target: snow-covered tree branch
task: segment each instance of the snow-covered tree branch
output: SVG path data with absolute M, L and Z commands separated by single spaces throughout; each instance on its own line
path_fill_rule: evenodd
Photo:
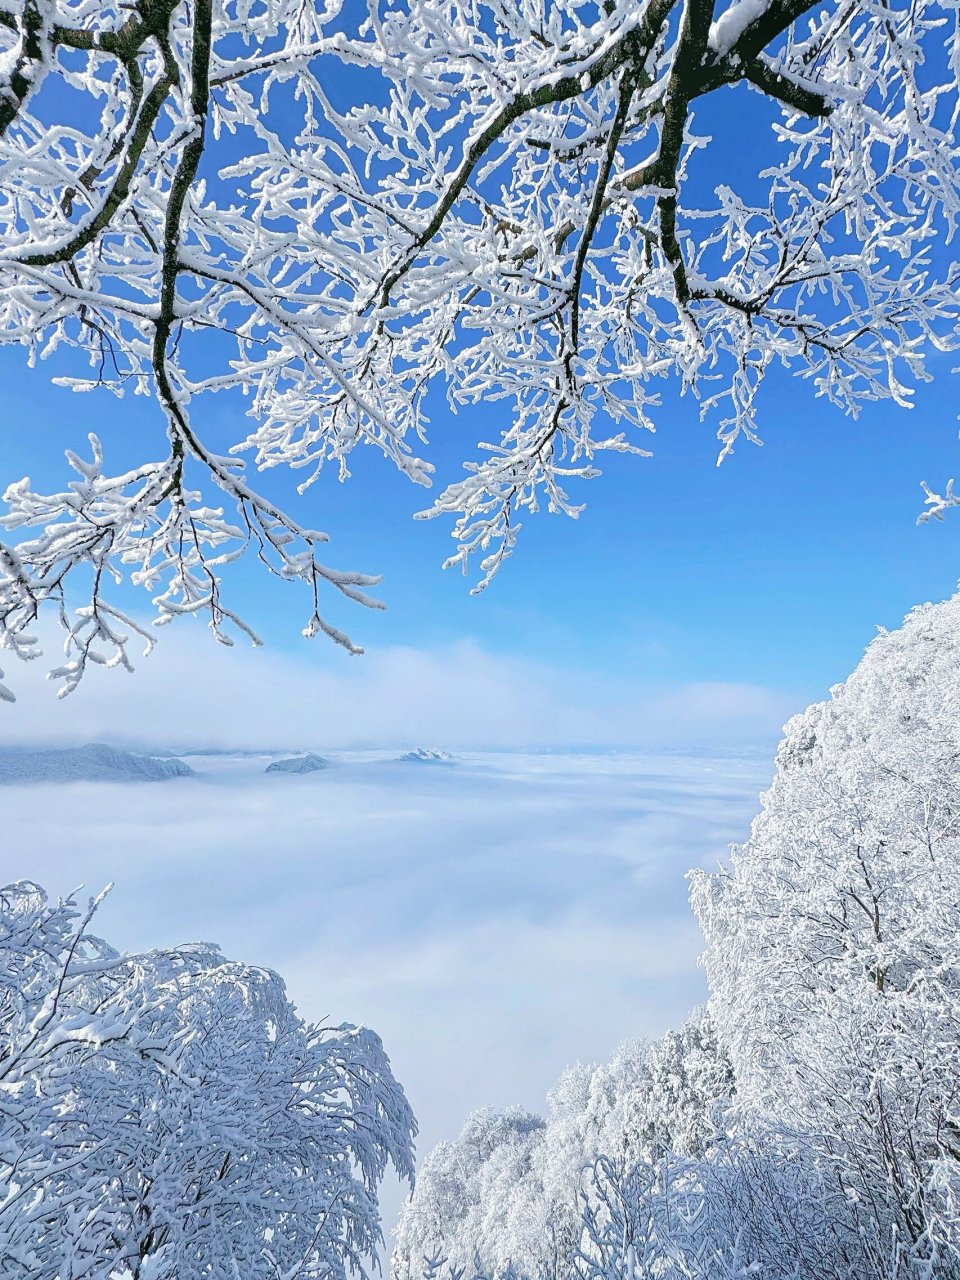
M 424 514 L 452 516 L 458 566 L 478 553 L 482 587 L 514 548 L 523 511 L 578 512 L 571 484 L 595 475 L 603 451 L 636 451 L 657 417 L 659 381 L 675 378 L 716 424 L 722 456 L 758 433 L 756 394 L 771 363 L 792 368 L 847 413 L 878 397 L 907 404 L 928 350 L 954 341 L 957 265 L 947 245 L 958 215 L 958 14 L 952 0 L 812 4 L 807 0 L 612 0 L 600 5 L 573 0 L 381 0 L 368 6 L 295 0 L 25 0 L 0 7 L 0 339 L 56 360 L 61 382 L 155 397 L 166 428 L 167 452 L 115 475 L 97 443 L 69 458 L 78 478 L 58 492 L 41 494 L 26 479 L 8 488 L 0 576 L 0 640 L 22 658 L 36 656 L 35 620 L 49 604 L 67 634 L 67 659 L 54 673 L 68 692 L 91 661 L 125 664 L 135 624 L 110 591 L 124 574 L 151 594 L 157 623 L 184 613 L 206 616 L 219 639 L 251 629 L 222 598 L 222 567 L 250 549 L 275 575 L 305 584 L 310 600 L 306 630 L 355 646 L 327 617 L 324 594 L 370 604 L 375 576 L 332 569 L 318 554 L 327 537 L 279 507 L 255 487 L 237 454 L 303 471 L 305 488 L 329 465 L 346 479 L 353 449 L 366 444 L 418 485 L 430 484 L 428 392 L 436 386 L 454 408 L 490 402 L 501 420 Z M 744 190 L 703 184 L 703 151 L 716 171 L 741 138 L 703 132 L 713 96 L 738 85 L 753 93 L 758 151 L 768 158 Z M 208 444 L 211 393 L 243 395 L 250 422 L 225 455 Z M 340 109 L 330 86 L 346 73 L 366 86 L 364 105 Z M 73 582 L 88 573 L 81 605 Z

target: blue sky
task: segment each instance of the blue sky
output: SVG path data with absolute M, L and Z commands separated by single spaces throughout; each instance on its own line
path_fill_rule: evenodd
M 332 615 L 372 652 L 398 645 L 427 650 L 468 640 L 495 654 L 563 668 L 587 681 L 600 675 L 658 686 L 701 681 L 750 682 L 787 692 L 802 706 L 848 674 L 877 625 L 894 626 L 912 604 L 951 594 L 960 568 L 960 518 L 917 527 L 922 479 L 937 487 L 960 470 L 951 357 L 937 356 L 935 384 L 918 388 L 916 408 L 908 412 L 886 404 L 869 406 L 856 424 L 811 394 L 808 384 L 778 372 L 770 378 L 761 403 L 762 449 L 744 444 L 718 469 L 711 424 L 699 422 L 692 400 L 666 405 L 650 459 L 607 458 L 602 477 L 579 486 L 588 508 L 577 522 L 545 515 L 527 518 L 518 553 L 481 597 L 469 596 L 470 579 L 439 567 L 450 546 L 449 525 L 410 518 L 429 499 L 370 455 L 356 457 L 353 478 L 342 486 L 330 475 L 299 499 L 289 476 L 273 472 L 266 484 L 307 523 L 331 532 L 330 563 L 384 573 L 382 614 L 336 604 Z M 4 480 L 28 473 L 37 481 L 59 485 L 67 477 L 61 449 L 82 447 L 88 430 L 102 432 L 118 466 L 148 439 L 158 455 L 162 447 L 154 402 L 77 394 L 49 385 L 46 366 L 27 371 L 18 350 L 0 350 L 0 372 L 5 384 Z M 323 641 L 300 639 L 304 603 L 295 588 L 267 578 L 249 565 L 238 576 L 233 595 L 276 654 L 289 654 L 319 672 L 346 671 L 354 662 Z M 433 422 L 434 456 L 442 475 L 453 477 L 476 439 L 477 423 L 447 416 L 441 408 Z M 231 429 L 226 402 L 211 401 L 203 408 L 218 429 Z M 220 655 L 211 643 L 197 649 L 213 663 Z
M 715 421 L 700 422 L 696 402 L 665 391 L 656 434 L 639 442 L 655 451 L 652 459 L 606 456 L 603 476 L 571 490 L 588 507 L 578 521 L 545 514 L 526 518 L 518 552 L 480 598 L 468 594 L 474 579 L 439 567 L 453 548 L 448 521 L 412 521 L 433 495 L 406 482 L 368 449 L 351 456 L 352 480 L 341 486 L 331 471 L 301 499 L 293 486 L 302 475 L 271 471 L 259 482 L 305 524 L 331 533 L 330 564 L 384 574 L 385 613 L 367 612 L 338 599 L 328 601 L 330 617 L 373 655 L 403 651 L 434 653 L 469 644 L 497 659 L 537 667 L 583 702 L 595 681 L 655 693 L 704 683 L 755 686 L 775 692 L 797 711 L 850 672 L 878 625 L 895 626 L 913 604 L 951 594 L 960 571 L 960 516 L 917 528 L 922 479 L 939 488 L 960 469 L 954 356 L 932 355 L 933 384 L 919 386 L 912 412 L 890 403 L 867 405 L 858 423 L 814 395 L 810 384 L 779 369 L 770 374 L 760 400 L 761 449 L 744 442 L 718 470 Z M 164 452 L 161 416 L 153 400 L 73 393 L 49 384 L 65 367 L 58 356 L 28 371 L 20 349 L 0 349 L 0 376 L 4 389 L 2 482 L 30 474 L 38 485 L 61 486 L 68 477 L 62 449 L 83 449 L 92 429 L 106 440 L 108 464 L 118 469 Z M 354 662 L 321 638 L 307 643 L 299 634 L 308 609 L 299 589 L 266 577 L 251 560 L 233 576 L 232 601 L 266 640 L 271 656 L 296 661 L 306 677 L 357 679 Z M 701 113 L 718 140 L 693 176 L 693 194 L 722 180 L 748 192 L 771 147 L 756 124 L 757 94 L 722 93 Z M 438 466 L 437 489 L 459 476 L 478 439 L 497 438 L 497 403 L 453 417 L 436 395 L 429 458 Z M 246 432 L 242 401 L 211 397 L 192 406 L 194 424 L 208 442 L 226 446 Z M 196 666 L 205 667 L 221 657 L 212 641 L 204 646 L 199 625 L 186 622 Z M 332 88 L 344 107 L 356 90 L 351 72 Z M 621 742 L 625 732 L 611 704 L 611 738 Z M 124 602 L 135 611 L 147 603 L 131 593 Z

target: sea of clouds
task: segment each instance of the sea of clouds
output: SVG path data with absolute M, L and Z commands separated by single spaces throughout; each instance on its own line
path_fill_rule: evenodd
M 716 865 L 732 841 L 743 837 L 772 770 L 771 755 L 526 753 L 469 753 L 448 765 L 401 763 L 384 751 L 335 753 L 329 770 L 297 778 L 265 773 L 268 754 L 187 758 L 201 776 L 154 783 L 46 783 L 3 787 L 2 881 L 28 876 L 57 894 L 115 884 L 101 911 L 96 930 L 120 948 L 134 950 L 198 939 L 216 941 L 228 956 L 277 969 L 305 1017 L 367 1023 L 380 1033 L 421 1124 L 420 1152 L 457 1133 L 465 1114 L 481 1105 L 542 1107 L 545 1093 L 566 1064 L 604 1059 L 623 1039 L 654 1035 L 680 1023 L 705 992 L 697 961 L 702 942 L 686 905 L 685 871 L 693 865 Z M 399 1204 L 399 1191 L 387 1188 L 383 1209 L 389 1222 Z
M 649 686 L 639 673 L 589 674 L 492 653 L 468 641 L 428 650 L 386 648 L 359 660 L 315 649 L 307 656 L 217 648 L 198 628 L 168 633 L 135 673 L 94 670 L 75 694 L 58 703 L 40 664 L 3 663 L 19 701 L 0 709 L 0 744 L 104 742 L 148 748 L 231 747 L 261 754 L 184 755 L 201 776 L 154 783 L 48 783 L 0 787 L 0 882 L 29 876 L 57 895 L 114 884 L 96 926 L 116 947 L 135 950 L 199 939 L 217 942 L 228 956 L 279 970 L 306 1018 L 363 1022 L 379 1031 L 421 1124 L 420 1151 L 456 1134 L 466 1113 L 482 1105 L 542 1107 L 545 1093 L 568 1063 L 605 1059 L 620 1042 L 675 1027 L 704 996 L 699 934 L 687 908 L 685 873 L 692 866 L 715 865 L 745 833 L 772 773 L 774 744 L 797 699 L 759 686 L 702 683 Z M 266 775 L 266 765 L 287 749 L 313 749 L 331 757 L 331 769 L 304 776 Z M 415 746 L 447 748 L 459 754 L 451 766 L 398 762 L 400 751 Z M 389 1188 L 383 1208 L 389 1222 L 399 1202 L 399 1191 Z

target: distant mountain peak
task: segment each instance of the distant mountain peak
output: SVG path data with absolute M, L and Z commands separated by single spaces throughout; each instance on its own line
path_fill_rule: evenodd
M 307 774 L 323 770 L 329 767 L 330 762 L 321 756 L 311 753 L 306 753 L 299 756 L 272 761 L 266 768 L 265 773 L 279 773 L 295 775 Z
M 127 751 L 101 743 L 93 743 L 78 747 L 57 748 L 37 747 L 0 747 L 0 783 L 96 781 L 161 781 L 176 777 L 195 776 L 194 770 L 179 759 L 160 759 Z
M 398 759 L 403 762 L 438 763 L 452 763 L 457 759 L 454 755 L 439 749 L 428 749 L 419 747 L 402 754 Z

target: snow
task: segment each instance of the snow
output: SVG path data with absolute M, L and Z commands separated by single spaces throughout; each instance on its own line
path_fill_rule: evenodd
M 456 756 L 439 749 L 430 749 L 419 747 L 401 754 L 398 759 L 403 762 L 436 763 L 452 763 L 456 761 Z
M 310 753 L 304 755 L 276 760 L 267 765 L 265 773 L 281 773 L 291 775 L 302 775 L 321 771 L 329 768 L 330 762 L 323 757 Z
M 178 759 L 162 759 L 137 754 L 102 744 L 90 744 L 72 748 L 30 748 L 0 747 L 0 783 L 39 782 L 61 783 L 82 781 L 127 782 L 157 781 L 194 776 L 194 770 Z
M 768 0 L 737 0 L 734 4 L 720 15 L 711 25 L 708 41 L 710 47 L 722 56 L 729 52 L 746 29 L 764 13 L 768 7 Z

